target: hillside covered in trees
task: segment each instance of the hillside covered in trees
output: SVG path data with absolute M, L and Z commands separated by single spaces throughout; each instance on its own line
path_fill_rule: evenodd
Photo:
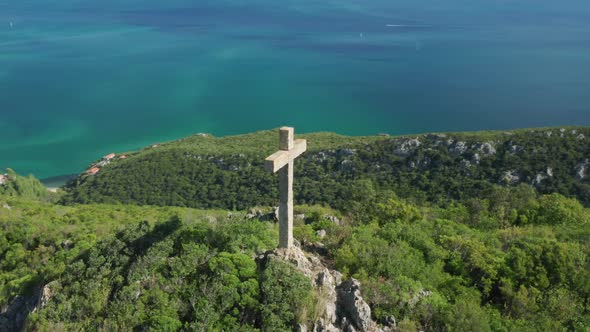
M 518 130 L 507 133 L 441 134 L 399 138 L 381 137 L 348 138 L 330 134 L 309 134 L 310 150 L 296 166 L 296 220 L 294 235 L 307 256 L 319 259 L 325 266 L 360 281 L 362 295 L 380 329 L 394 331 L 588 331 L 590 327 L 590 212 L 588 208 L 586 166 L 589 130 L 583 128 Z M 324 315 L 325 292 L 287 260 L 261 264 L 259 258 L 278 244 L 278 228 L 271 213 L 277 197 L 275 179 L 261 170 L 264 157 L 276 148 L 276 131 L 224 138 L 196 136 L 130 153 L 103 166 L 97 174 L 79 176 L 60 197 L 37 195 L 35 190 L 14 190 L 17 179 L 35 187 L 36 180 L 13 175 L 0 191 L 0 330 L 55 331 L 104 331 L 121 330 L 182 331 L 289 331 L 306 326 L 310 328 Z
M 550 128 L 517 131 L 419 135 L 410 137 L 349 137 L 332 134 L 313 134 L 300 136 L 309 140 L 309 151 L 296 160 L 295 199 L 301 204 L 325 204 L 338 209 L 346 209 L 348 203 L 369 192 L 393 191 L 400 197 L 419 202 L 445 202 L 479 197 L 495 185 L 514 186 L 521 184 L 531 185 L 541 193 L 557 193 L 580 200 L 585 205 L 590 205 L 590 128 Z M 83 174 L 68 184 L 63 203 L 113 203 L 185 206 L 199 208 L 245 209 L 258 205 L 274 205 L 277 197 L 277 178 L 265 172 L 263 166 L 264 159 L 277 148 L 277 135 L 274 130 L 245 135 L 222 138 L 215 138 L 208 135 L 197 135 L 178 141 L 157 145 L 132 153 L 105 166 L 95 175 Z

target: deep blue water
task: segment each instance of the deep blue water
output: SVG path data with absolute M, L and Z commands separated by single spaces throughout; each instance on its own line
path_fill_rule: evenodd
M 501 1 L 482 0 L 324 1 L 177 1 L 112 1 L 64 0 L 60 1 L 0 0 L 0 167 L 44 177 L 77 172 L 102 155 L 201 132 L 225 135 L 244 133 L 290 124 L 300 132 L 327 130 L 356 136 L 384 132 L 392 134 L 567 125 L 590 125 L 590 1 L 571 0 L 564 3 L 543 0 Z

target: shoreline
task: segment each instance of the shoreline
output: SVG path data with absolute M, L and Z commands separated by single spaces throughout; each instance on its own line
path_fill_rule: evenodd
M 402 137 L 408 137 L 432 134 L 452 134 L 465 135 L 498 134 L 509 132 L 515 132 L 531 130 L 553 130 L 563 128 L 567 130 L 585 128 L 590 128 L 590 125 L 569 125 L 563 126 L 557 125 L 555 126 L 531 127 L 504 129 L 479 130 L 471 131 L 438 131 L 407 133 L 398 134 L 385 132 L 381 133 L 376 133 L 372 135 L 357 135 L 341 134 L 335 131 L 327 131 L 301 132 L 300 135 L 310 135 L 326 133 L 334 134 L 345 137 L 387 137 L 391 138 Z M 192 137 L 197 136 L 206 137 L 214 139 L 220 139 L 244 136 L 262 132 L 275 130 L 276 128 L 255 131 L 238 134 L 233 134 L 217 136 L 211 133 L 194 133 L 190 135 L 181 137 L 174 139 L 161 141 L 140 146 L 137 150 L 125 152 L 129 153 L 139 151 L 146 147 L 176 142 Z M 48 188 L 59 188 L 66 184 L 69 180 L 76 178 L 80 173 L 66 174 L 51 176 L 39 180 Z

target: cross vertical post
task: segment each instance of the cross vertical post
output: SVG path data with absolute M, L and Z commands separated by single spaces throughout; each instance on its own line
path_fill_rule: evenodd
M 305 140 L 294 140 L 294 128 L 288 127 L 283 127 L 279 129 L 279 150 L 265 160 L 265 168 L 272 173 L 279 171 L 279 191 L 280 195 L 279 216 L 279 248 L 289 248 L 293 246 L 293 193 L 294 159 L 300 155 L 306 150 L 307 144 Z

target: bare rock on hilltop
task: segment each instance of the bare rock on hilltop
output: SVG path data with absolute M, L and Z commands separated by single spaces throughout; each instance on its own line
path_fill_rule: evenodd
M 357 279 L 350 278 L 338 286 L 338 299 L 340 306 L 340 313 L 343 318 L 344 323 L 343 325 L 347 323 L 352 325 L 357 330 L 363 332 L 376 330 L 376 325 L 371 318 L 371 310 L 368 304 L 362 298 L 360 290 L 360 283 Z M 348 326 L 342 326 L 346 328 Z
M 298 247 L 280 248 L 269 251 L 258 257 L 259 266 L 264 268 L 270 260 L 279 260 L 289 263 L 311 280 L 315 289 L 322 294 L 322 316 L 310 327 L 303 325 L 298 326 L 298 331 L 330 332 L 349 331 L 359 331 L 376 332 L 381 331 L 375 322 L 371 320 L 371 309 L 361 296 L 359 281 L 352 279 L 342 282 L 342 274 L 325 266 L 317 255 L 304 252 Z

